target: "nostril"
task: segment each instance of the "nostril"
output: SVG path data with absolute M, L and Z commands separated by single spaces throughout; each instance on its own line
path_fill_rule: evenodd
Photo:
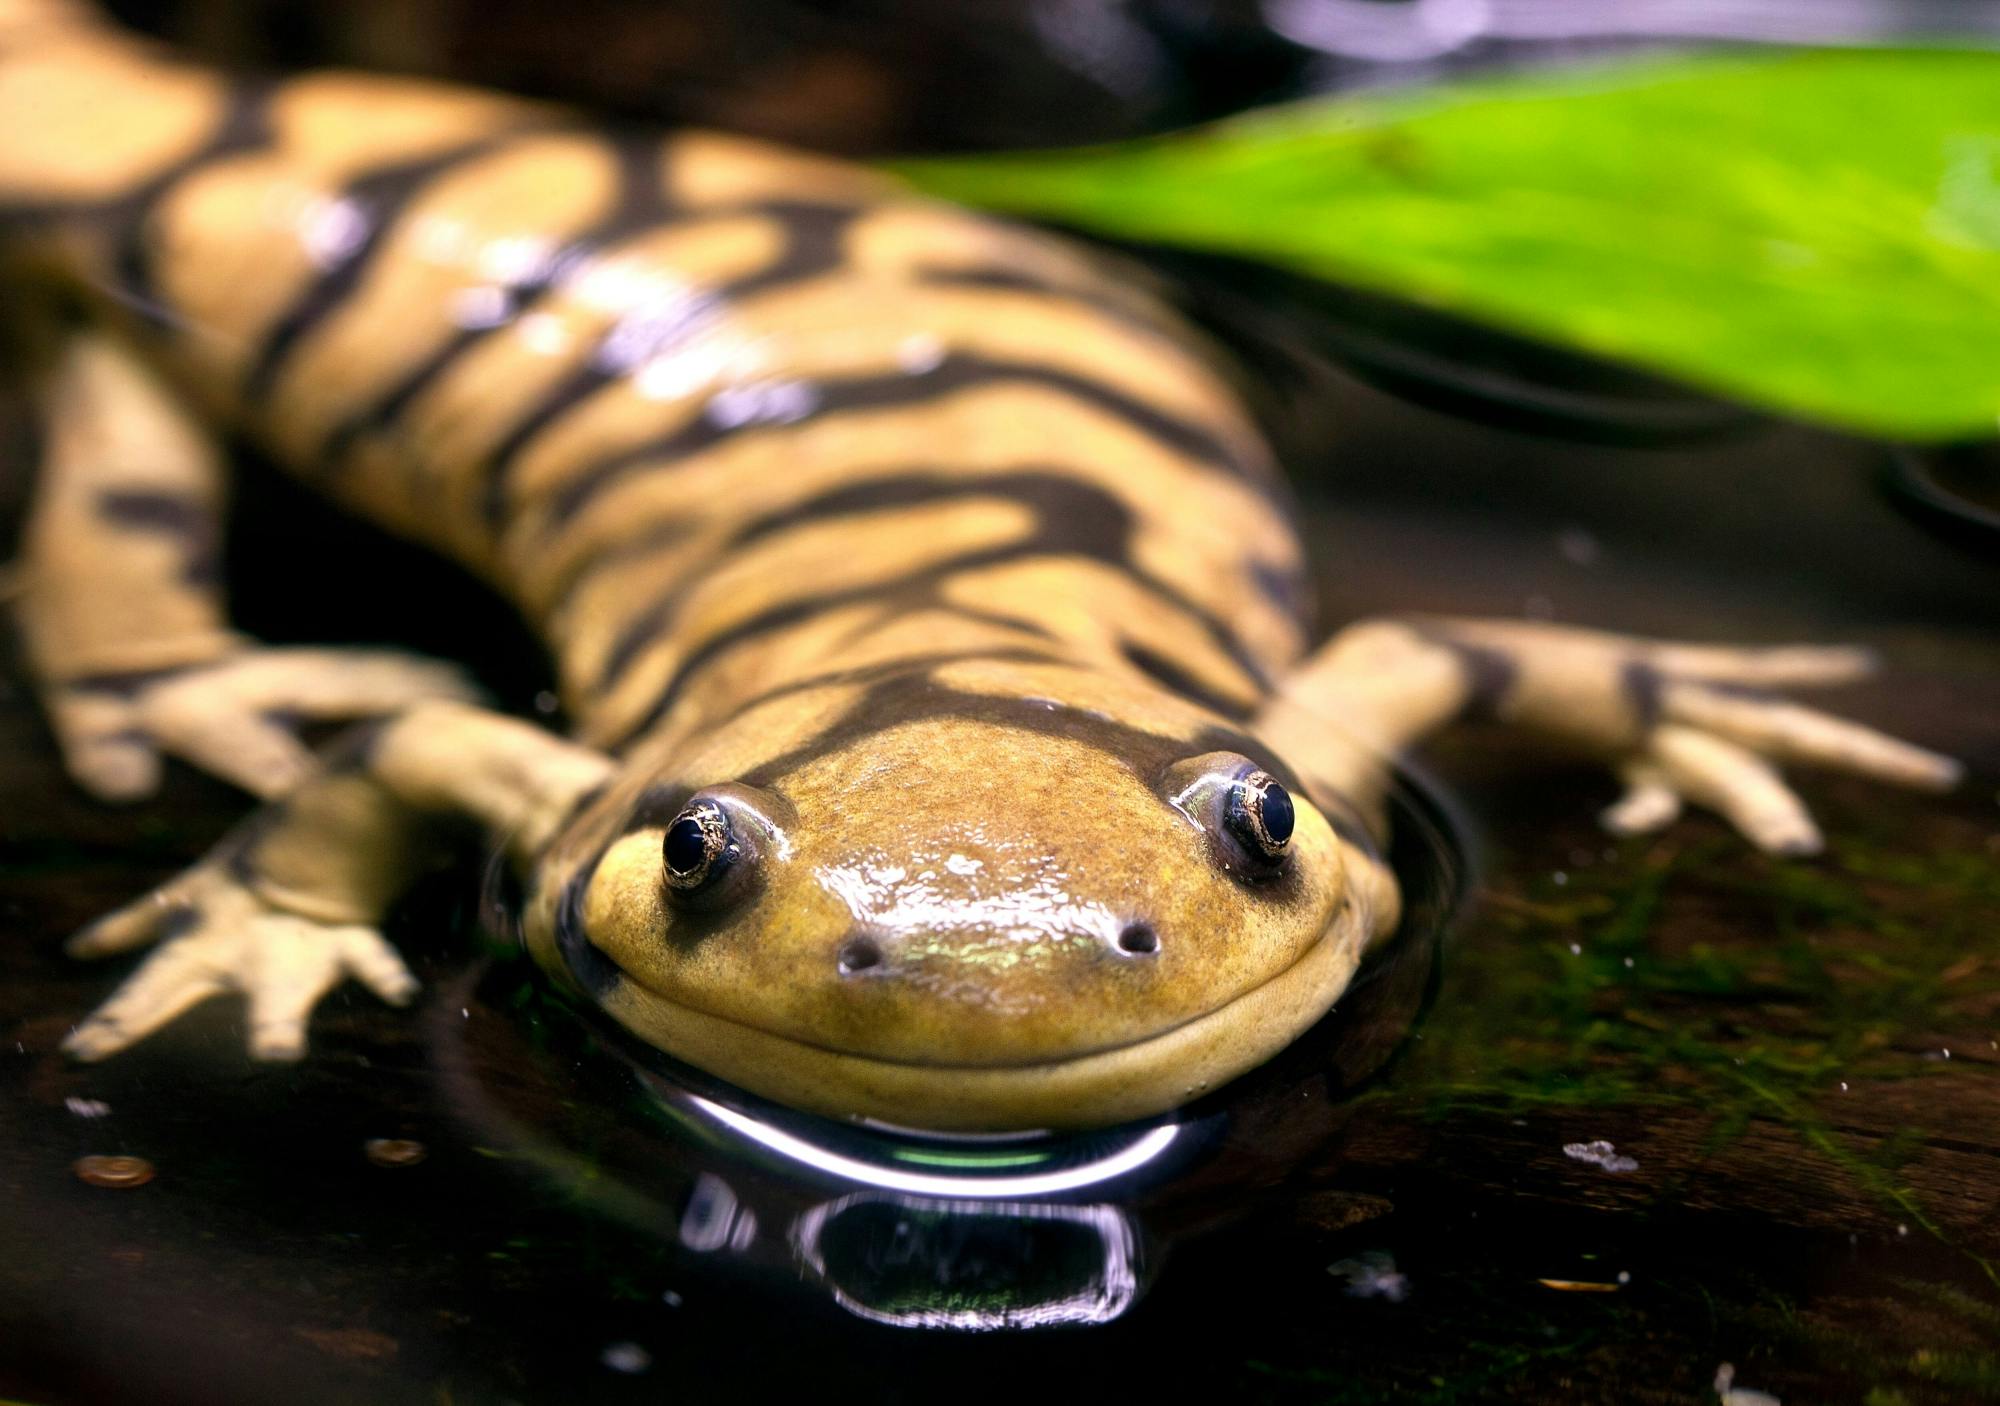
M 838 967 L 843 976 L 875 968 L 882 962 L 882 953 L 879 946 L 873 939 L 866 937 L 854 937 L 844 944 L 838 953 Z
M 1145 955 L 1157 952 L 1160 944 L 1156 931 L 1147 923 L 1136 922 L 1128 925 L 1121 931 L 1117 939 L 1118 948 L 1129 954 Z

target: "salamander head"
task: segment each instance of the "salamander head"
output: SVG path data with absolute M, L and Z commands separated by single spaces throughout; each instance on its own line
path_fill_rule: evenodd
M 694 1065 L 789 1105 L 919 1127 L 995 1129 L 1106 1124 L 1168 1109 L 1266 1060 L 1324 1012 L 1345 986 L 1370 930 L 1352 871 L 1367 862 L 1286 779 L 1279 761 L 1198 710 L 1145 688 L 1068 671 L 987 664 L 775 700 L 675 749 L 669 768 L 636 760 L 625 783 L 579 824 L 595 862 L 577 865 L 544 910 L 543 960 L 563 967 L 627 1028 Z

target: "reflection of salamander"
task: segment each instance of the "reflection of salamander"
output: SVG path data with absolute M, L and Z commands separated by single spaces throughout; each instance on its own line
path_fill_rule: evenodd
M 1622 829 L 1666 823 L 1683 797 L 1719 808 L 1762 846 L 1806 850 L 1818 835 L 1765 757 L 1833 763 L 1913 785 L 1948 781 L 1948 761 L 1748 689 L 1847 678 L 1864 664 L 1851 650 L 1670 647 L 1542 626 L 1450 621 L 1361 623 L 1307 657 L 1298 543 L 1255 428 L 1173 315 L 1056 240 L 902 194 L 867 172 L 721 137 L 601 133 L 567 111 L 425 83 L 338 74 L 241 84 L 177 63 L 57 0 L 0 0 L 0 194 L 13 286 L 60 288 L 63 342 L 47 362 L 48 452 L 27 546 L 26 639 L 71 770 L 106 798 L 151 791 L 164 749 L 275 799 L 221 854 L 79 938 L 85 953 L 168 940 L 70 1042 L 84 1058 L 112 1053 L 214 991 L 246 992 L 256 1053 L 295 1057 L 313 1001 L 349 973 L 396 1000 L 414 983 L 373 929 L 432 819 L 470 815 L 505 844 L 524 876 L 524 931 L 541 964 L 649 1041 L 751 1089 L 810 1109 L 950 1128 L 1108 1122 L 1165 1108 L 1263 1061 L 1326 1011 L 1399 904 L 1377 852 L 1382 757 L 1474 705 L 1615 760 L 1631 788 L 1609 818 Z M 555 652 L 574 740 L 480 710 L 438 668 L 389 656 L 259 648 L 226 631 L 211 564 L 220 494 L 215 456 L 183 404 L 250 431 L 324 494 L 466 563 L 521 605 Z M 380 717 L 320 766 L 270 719 L 288 714 Z

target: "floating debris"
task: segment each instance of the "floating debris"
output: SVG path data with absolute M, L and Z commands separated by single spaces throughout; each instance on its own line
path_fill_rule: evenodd
M 662 1292 L 661 1297 L 663 1303 L 670 1308 L 680 1308 L 684 1302 L 683 1296 L 674 1290 L 669 1289 Z
M 426 1160 L 428 1150 L 425 1144 L 414 1139 L 374 1138 L 366 1141 L 363 1146 L 364 1154 L 371 1163 L 380 1167 L 391 1168 L 414 1166 Z
M 1732 1364 L 1725 1362 L 1718 1366 L 1714 1381 L 1715 1389 L 1723 1406 L 1782 1406 L 1780 1399 L 1764 1392 L 1733 1386 L 1735 1368 Z
M 1605 1140 L 1595 1140 L 1584 1143 L 1573 1143 L 1564 1145 L 1563 1150 L 1566 1156 L 1576 1160 L 1597 1166 L 1608 1172 L 1623 1173 L 1636 1170 L 1639 1165 L 1636 1159 L 1616 1153 L 1615 1145 Z
M 1346 1291 L 1350 1296 L 1364 1298 L 1381 1297 L 1393 1303 L 1402 1303 L 1412 1290 L 1408 1277 L 1397 1271 L 1393 1257 L 1385 1252 L 1371 1252 L 1338 1261 L 1326 1267 L 1329 1274 L 1347 1281 Z
M 1550 1278 L 1539 1278 L 1536 1282 L 1544 1287 L 1562 1292 L 1603 1293 L 1616 1293 L 1620 1287 L 1619 1283 L 1591 1281 L 1580 1281 Z
M 651 1354 L 643 1347 L 631 1341 L 622 1341 L 606 1346 L 600 1359 L 607 1368 L 624 1374 L 639 1374 L 649 1369 L 652 1363 Z
M 110 1105 L 100 1100 L 80 1098 L 72 1096 L 65 1099 L 65 1105 L 69 1112 L 78 1117 L 88 1119 L 98 1119 L 109 1115 L 112 1111 Z
M 125 1188 L 141 1186 L 152 1180 L 155 1174 L 155 1166 L 144 1158 L 122 1155 L 86 1155 L 73 1162 L 73 1170 L 78 1178 L 90 1185 L 109 1188 Z
M 1336 1191 L 1324 1191 L 1305 1196 L 1298 1202 L 1293 1214 L 1296 1224 L 1323 1233 L 1336 1233 L 1373 1219 L 1378 1219 L 1391 1213 L 1394 1207 L 1392 1202 L 1382 1197 Z

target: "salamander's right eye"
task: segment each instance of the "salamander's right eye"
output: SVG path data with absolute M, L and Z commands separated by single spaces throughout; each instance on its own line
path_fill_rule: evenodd
M 1295 825 L 1295 812 L 1289 793 L 1275 778 L 1258 770 L 1238 781 L 1232 789 L 1226 804 L 1225 820 L 1231 832 L 1250 855 L 1268 864 L 1278 864 L 1285 855 Z
M 677 893 L 691 896 L 719 882 L 740 852 L 724 810 L 710 801 L 696 800 L 679 813 L 667 829 L 663 843 L 666 883 Z

